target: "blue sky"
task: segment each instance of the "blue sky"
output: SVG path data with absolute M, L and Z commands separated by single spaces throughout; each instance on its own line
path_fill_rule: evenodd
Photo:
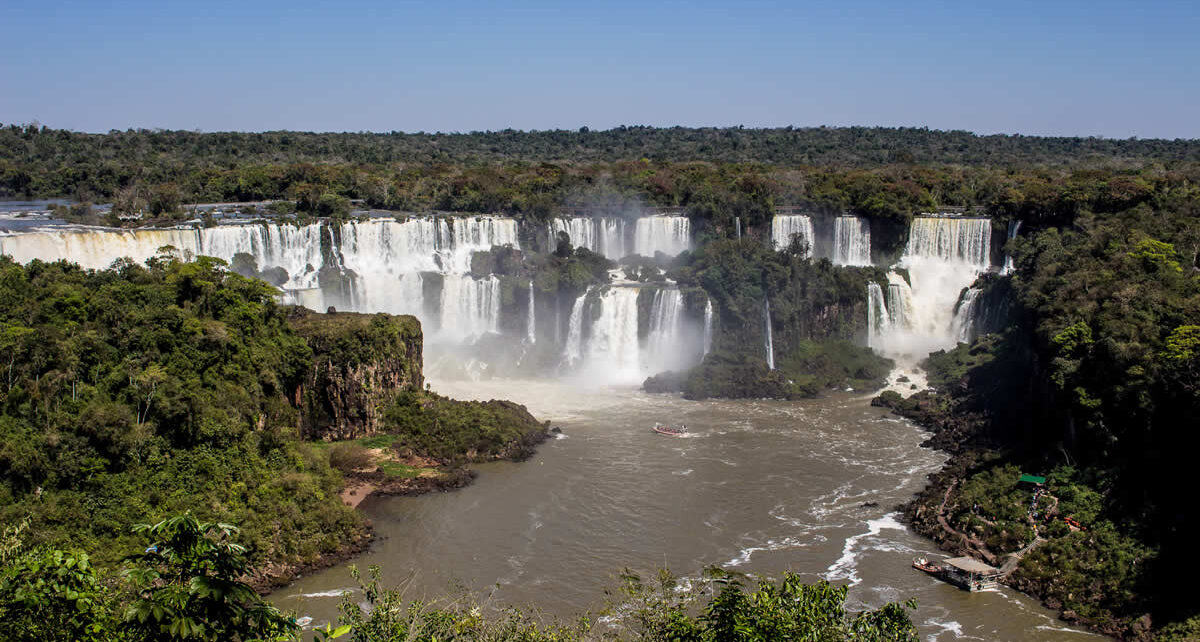
M 6 0 L 0 12 L 0 121 L 95 131 L 141 127 L 203 130 L 458 131 L 501 129 L 606 128 L 622 124 L 721 126 L 903 125 L 993 133 L 1200 138 L 1200 1 L 892 2 L 622 2 L 344 1 L 73 2 Z

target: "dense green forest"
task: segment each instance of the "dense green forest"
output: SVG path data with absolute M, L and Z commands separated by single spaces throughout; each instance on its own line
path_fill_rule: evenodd
M 455 402 L 421 390 L 421 331 L 415 317 L 298 314 L 274 301 L 278 291 L 262 281 L 241 277 L 213 258 L 182 263 L 167 252 L 141 266 L 121 259 L 108 271 L 85 271 L 69 263 L 19 265 L 0 257 L 0 357 L 3 363 L 3 386 L 0 390 L 0 521 L 13 525 L 28 519 L 27 544 L 39 546 L 80 547 L 103 566 L 139 549 L 130 525 L 189 510 L 200 518 L 239 523 L 249 559 L 261 583 L 283 580 L 307 565 L 326 563 L 361 546 L 367 536 L 363 518 L 339 500 L 344 471 L 331 467 L 331 450 L 304 440 L 386 435 L 410 456 L 431 457 L 452 466 L 467 461 L 526 454 L 542 428 L 521 406 Z M 367 427 L 350 413 L 374 413 L 379 421 Z M 389 375 L 385 383 L 355 374 L 362 370 Z M 340 388 L 329 380 L 356 378 Z
M 327 214 L 342 211 L 345 199 L 362 199 L 367 206 L 394 210 L 498 212 L 541 218 L 560 206 L 589 206 L 620 212 L 645 205 L 686 207 L 697 218 L 719 227 L 740 215 L 748 225 L 767 220 L 775 205 L 802 205 L 818 211 L 844 211 L 903 222 L 912 212 L 942 206 L 984 206 L 998 212 L 1057 220 L 1095 201 L 1130 206 L 1145 200 L 1166 184 L 1196 180 L 1200 143 L 1195 141 L 1129 140 L 989 136 L 910 129 L 827 128 L 788 130 L 622 128 L 601 132 L 507 132 L 464 134 L 215 134 L 137 131 L 95 135 L 32 127 L 0 127 L 0 197 L 69 197 L 81 202 L 114 202 L 118 210 L 143 211 L 155 216 L 178 212 L 182 203 L 286 199 L 300 211 Z
M 1022 235 L 999 249 L 1015 258 L 1012 276 L 989 275 L 978 282 L 990 335 L 931 357 L 925 365 L 936 392 L 880 399 L 933 429 L 932 444 L 955 454 L 948 467 L 908 510 L 921 529 L 938 538 L 937 509 L 948 490 L 947 523 L 991 553 L 1006 554 L 1042 539 L 1021 561 L 1013 582 L 1078 620 L 1127 639 L 1200 637 L 1194 591 L 1175 587 L 1200 573 L 1194 542 L 1200 521 L 1190 490 L 1200 393 L 1200 142 L 986 136 L 912 129 L 619 129 L 606 131 L 445 134 L 238 134 L 134 131 L 97 135 L 16 126 L 0 129 L 0 197 L 66 197 L 170 219 L 185 216 L 182 203 L 281 199 L 279 213 L 343 214 L 351 198 L 377 209 L 506 212 L 524 221 L 545 219 L 565 207 L 632 215 L 646 206 L 682 207 L 691 220 L 698 247 L 663 266 L 694 304 L 701 292 L 718 302 L 716 346 L 704 368 L 661 384 L 699 397 L 761 386 L 770 376 L 756 360 L 762 348 L 760 301 L 770 297 L 781 366 L 793 376 L 779 396 L 803 396 L 827 386 L 878 378 L 882 365 L 848 345 L 813 340 L 851 339 L 865 317 L 861 292 L 882 274 L 874 268 L 836 268 L 790 247 L 774 252 L 762 243 L 774 207 L 794 204 L 816 214 L 850 212 L 870 218 L 876 265 L 889 264 L 899 255 L 913 214 L 947 206 L 983 208 L 999 234 L 1009 221 L 1022 220 Z M 265 284 L 227 273 L 210 260 L 185 265 L 164 257 L 145 266 L 122 264 L 110 272 L 87 273 L 66 265 L 0 263 L 0 360 L 6 383 L 0 402 L 0 518 L 15 523 L 32 513 L 34 546 L 83 546 L 106 565 L 141 543 L 128 526 L 192 508 L 201 518 L 237 521 L 252 564 L 268 558 L 302 562 L 357 541 L 362 523 L 333 497 L 344 477 L 329 461 L 346 452 L 306 444 L 296 431 L 298 410 L 286 398 L 306 378 L 314 346 L 290 327 Z M 476 271 L 499 274 L 509 308 L 531 276 L 539 293 L 578 292 L 606 283 L 607 260 L 566 243 L 523 258 L 504 248 L 477 255 Z M 393 431 L 417 427 L 389 444 L 452 461 L 464 447 L 505 442 L 489 432 L 465 435 L 477 413 L 415 392 L 391 400 L 379 419 Z M 1057 517 L 1075 520 L 1030 524 L 1021 506 L 1033 499 L 1011 481 L 1021 471 L 1045 474 Z M 435 435 L 427 411 L 460 417 Z M 747 238 L 735 240 L 733 217 L 741 217 Z M 500 418 L 508 408 L 477 411 Z
M 978 284 L 993 293 L 992 306 L 1004 308 L 998 332 L 930 357 L 926 364 L 938 392 L 901 400 L 893 394 L 882 400 L 937 430 L 934 443 L 958 453 L 945 474 L 909 509 L 926 531 L 940 537 L 936 509 L 951 484 L 948 523 L 996 553 L 1011 552 L 1033 542 L 1035 536 L 1045 540 L 1027 554 L 1014 576 L 1015 584 L 1081 620 L 1123 637 L 1139 637 L 1153 625 L 1188 640 L 1200 633 L 1195 594 L 1177 587 L 1200 571 L 1194 545 L 1200 517 L 1195 507 L 1192 463 L 1200 444 L 1195 428 L 1200 406 L 1200 273 L 1196 262 L 1200 236 L 1200 201 L 1191 185 L 1132 208 L 1100 207 L 1079 213 L 1060 227 L 1046 227 L 1010 243 L 1017 272 L 1010 278 L 987 278 Z M 1059 520 L 1030 524 L 1023 507 L 1033 500 L 1029 491 L 1017 491 L 1013 481 L 1020 471 L 1048 475 L 1047 491 L 1057 503 L 1035 505 L 1035 511 Z

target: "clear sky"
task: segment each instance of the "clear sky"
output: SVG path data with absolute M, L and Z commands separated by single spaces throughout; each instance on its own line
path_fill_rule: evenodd
M 607 128 L 622 124 L 713 126 L 903 125 L 993 133 L 1200 138 L 1200 0 L 1119 2 L 1105 0 L 981 1 L 657 2 L 445 0 L 441 2 L 261 0 L 182 2 L 6 0 L 0 8 L 0 123 L 28 123 L 95 132 L 136 127 L 206 130 L 461 131 L 502 129 Z

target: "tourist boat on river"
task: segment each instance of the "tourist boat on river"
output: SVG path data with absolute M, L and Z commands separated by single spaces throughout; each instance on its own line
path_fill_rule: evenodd
M 967 591 L 978 591 L 997 586 L 1001 573 L 998 569 L 970 557 L 960 557 L 949 559 L 941 563 L 930 562 L 924 556 L 913 560 L 913 567 L 927 573 Z
M 653 428 L 653 431 L 663 435 L 681 437 L 687 434 L 687 430 L 685 426 L 681 426 L 677 428 L 663 425 L 656 423 Z

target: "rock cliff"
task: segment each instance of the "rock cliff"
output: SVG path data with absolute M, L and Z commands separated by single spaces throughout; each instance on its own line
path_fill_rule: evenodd
M 337 313 L 319 314 L 297 307 L 289 317 L 289 323 L 296 332 L 305 338 L 313 352 L 313 361 L 306 380 L 297 390 L 293 402 L 300 410 L 299 429 L 305 438 L 332 440 L 353 439 L 372 435 L 379 431 L 383 411 L 399 393 L 420 391 L 424 384 L 422 365 L 423 338 L 420 323 L 415 317 L 378 314 Z

